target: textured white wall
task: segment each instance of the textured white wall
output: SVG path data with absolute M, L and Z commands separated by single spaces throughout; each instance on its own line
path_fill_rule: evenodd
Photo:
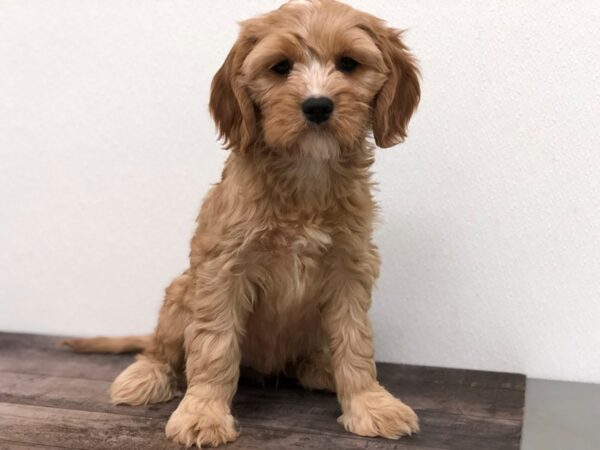
M 411 29 L 405 38 L 423 66 L 423 100 L 404 146 L 379 152 L 375 168 L 383 219 L 376 236 L 383 255 L 383 269 L 372 312 L 379 359 L 421 364 L 519 371 L 538 377 L 600 382 L 600 27 L 600 2 L 519 1 L 354 1 L 350 3 L 389 20 L 394 26 Z M 2 0 L 0 10 L 0 330 L 89 335 L 146 332 L 153 327 L 163 288 L 185 265 L 196 211 L 211 182 L 218 181 L 225 152 L 218 149 L 206 107 L 210 80 L 234 40 L 237 20 L 271 9 L 277 1 L 145 1 L 123 0 L 67 1 Z

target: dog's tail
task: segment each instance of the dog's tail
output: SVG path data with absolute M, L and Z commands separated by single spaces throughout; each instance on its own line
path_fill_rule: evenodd
M 152 335 L 141 335 L 139 336 L 111 337 L 79 338 L 66 340 L 61 343 L 69 347 L 74 351 L 81 353 L 110 353 L 115 354 L 137 352 L 141 352 L 148 348 L 151 342 Z

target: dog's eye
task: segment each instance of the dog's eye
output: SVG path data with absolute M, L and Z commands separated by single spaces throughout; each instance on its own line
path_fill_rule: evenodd
M 276 64 L 272 66 L 271 70 L 280 75 L 288 75 L 292 69 L 293 65 L 288 59 L 281 61 Z
M 347 57 L 343 57 L 338 61 L 337 68 L 338 70 L 345 73 L 349 73 L 352 72 L 358 67 L 359 63 L 355 60 L 353 58 Z

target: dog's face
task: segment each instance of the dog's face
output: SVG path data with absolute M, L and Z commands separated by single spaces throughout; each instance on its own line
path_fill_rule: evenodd
M 213 81 L 210 104 L 210 109 L 227 147 L 240 151 L 246 151 L 257 143 L 277 151 L 301 151 L 317 141 L 334 141 L 342 148 L 351 146 L 364 139 L 371 130 L 378 146 L 388 147 L 402 141 L 406 135 L 406 126 L 419 100 L 420 92 L 417 69 L 413 58 L 400 40 L 400 33 L 387 27 L 380 20 L 333 0 L 293 0 L 271 13 L 243 22 L 240 36 Z

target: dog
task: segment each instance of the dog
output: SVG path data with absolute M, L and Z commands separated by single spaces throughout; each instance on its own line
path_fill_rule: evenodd
M 376 207 L 372 194 L 371 167 L 376 146 L 386 148 L 404 141 L 409 120 L 421 98 L 417 62 L 402 41 L 402 33 L 387 26 L 384 21 L 334 0 L 293 0 L 270 13 L 242 22 L 239 37 L 212 81 L 209 108 L 225 148 L 230 150 L 220 182 L 211 189 L 203 202 L 191 244 L 189 268 L 168 286 L 154 335 L 119 338 L 78 339 L 65 342 L 76 351 L 142 351 L 137 360 L 116 378 L 111 388 L 112 403 L 138 405 L 167 401 L 177 394 L 179 377 L 185 372 L 187 391 L 166 425 L 166 436 L 180 445 L 215 446 L 236 440 L 239 433 L 230 408 L 242 366 L 262 374 L 292 373 L 305 388 L 336 392 L 343 413 L 338 420 L 350 433 L 394 439 L 419 431 L 417 414 L 377 383 L 372 330 L 368 317 L 372 288 L 378 276 L 380 261 L 372 236 Z

